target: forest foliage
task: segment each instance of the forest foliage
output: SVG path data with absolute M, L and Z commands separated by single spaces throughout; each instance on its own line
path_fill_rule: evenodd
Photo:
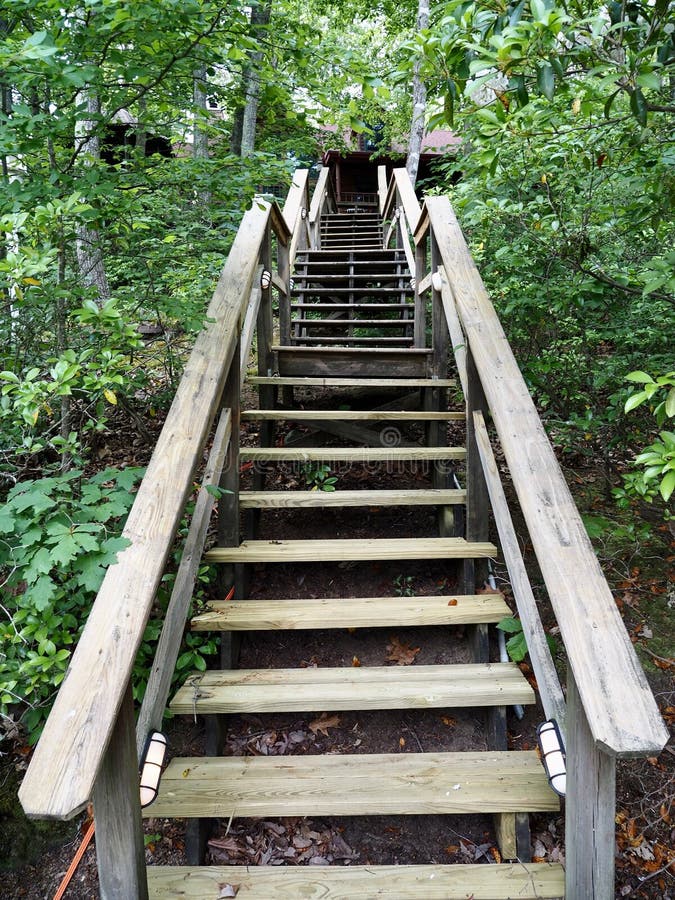
M 257 191 L 284 190 L 294 167 L 318 161 L 323 124 L 335 127 L 334 138 L 381 124 L 385 142 L 404 138 L 410 122 L 410 83 L 416 63 L 427 87 L 429 127 L 451 127 L 464 139 L 458 154 L 440 160 L 433 181 L 420 190 L 450 193 L 477 262 L 550 431 L 564 452 L 601 458 L 620 502 L 653 501 L 669 515 L 675 483 L 675 381 L 673 352 L 675 269 L 673 244 L 675 67 L 675 31 L 671 3 L 523 0 L 517 3 L 432 2 L 429 28 L 415 32 L 417 4 L 350 0 L 258 0 L 260 25 L 251 24 L 251 4 L 205 0 L 95 0 L 65 5 L 54 0 L 6 0 L 0 13 L 0 566 L 2 573 L 0 624 L 0 716 L 22 718 L 35 739 L 108 562 L 121 546 L 118 536 L 140 474 L 134 467 L 97 471 L 96 452 L 126 415 L 141 423 L 166 404 L 180 374 L 182 349 L 201 326 L 207 302 L 244 209 Z M 246 149 L 235 138 L 254 93 L 255 145 Z M 138 664 L 137 693 L 141 691 L 159 619 L 150 622 Z M 181 663 L 201 666 L 214 645 L 192 638 Z M 615 466 L 640 448 L 637 464 L 621 479 Z M 160 336 L 149 344 L 139 334 L 139 324 L 153 326 Z

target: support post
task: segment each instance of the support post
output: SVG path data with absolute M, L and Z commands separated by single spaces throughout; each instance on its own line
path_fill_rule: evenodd
M 415 280 L 414 323 L 414 338 L 413 345 L 417 348 L 424 348 L 426 345 L 426 313 L 424 296 L 419 293 L 419 286 L 426 273 L 427 235 L 425 235 L 415 247 Z
M 566 726 L 567 748 L 566 838 L 565 895 L 568 900 L 612 900 L 614 895 L 615 819 L 615 760 L 596 748 L 571 669 L 567 670 L 567 713 Z
M 132 689 L 128 683 L 115 725 L 94 787 L 93 798 L 96 832 L 96 849 L 99 878 L 101 900 L 127 900 L 132 897 L 138 900 L 147 900 L 148 894 L 140 801 L 138 763 Z
M 290 282 L 290 246 L 282 244 L 281 240 L 277 240 L 277 264 L 278 274 L 285 287 L 285 293 L 279 292 L 279 322 L 280 342 L 283 346 L 290 344 L 290 324 L 291 316 L 290 305 L 291 301 Z

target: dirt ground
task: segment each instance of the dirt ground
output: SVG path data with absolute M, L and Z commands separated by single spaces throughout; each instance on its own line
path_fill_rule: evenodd
M 332 818 L 313 818 L 218 822 L 208 846 L 211 862 L 231 864 L 343 865 L 478 862 L 490 864 L 500 860 L 489 816 Z M 423 710 L 231 716 L 225 753 L 229 755 L 302 755 L 324 753 L 398 753 L 485 748 L 483 715 L 470 710 Z M 617 896 L 675 900 L 673 748 L 654 759 L 620 762 L 618 769 L 617 806 Z M 388 665 L 408 654 L 409 664 L 437 664 L 469 661 L 468 643 L 464 628 L 371 629 L 250 634 L 242 637 L 241 667 Z M 645 662 L 657 700 L 668 722 L 675 722 L 671 664 L 660 642 L 675 607 L 675 573 L 672 534 L 656 528 L 648 553 L 642 552 L 639 567 L 631 553 L 609 557 L 609 577 L 628 628 Z M 451 594 L 458 591 L 458 568 L 453 562 L 403 562 L 393 563 L 255 565 L 250 588 L 250 597 L 326 597 Z M 260 524 L 262 538 L 414 536 L 434 535 L 435 519 L 432 509 L 403 507 L 392 509 L 266 511 Z M 41 900 L 52 897 L 81 839 L 84 822 L 76 822 L 64 844 L 41 852 L 32 864 L 2 875 L 2 897 Z M 145 823 L 148 864 L 184 864 L 185 822 L 150 819 Z M 409 470 L 403 478 L 367 467 L 354 466 L 338 473 L 338 488 L 379 487 L 414 487 L 428 482 L 424 470 Z M 561 814 L 531 818 L 533 857 L 550 861 L 564 861 L 564 826 Z M 167 726 L 172 755 L 200 754 L 203 744 L 203 723 L 173 718 Z M 543 713 L 539 705 L 527 708 L 523 720 L 508 712 L 509 745 L 515 749 L 532 749 Z M 67 900 L 91 900 L 98 897 L 94 849 L 89 847 L 66 895 Z M 270 486 L 306 488 L 304 471 L 290 469 L 269 476 Z M 534 568 L 532 577 L 546 627 L 555 635 L 555 625 Z M 579 477 L 586 491 L 588 473 L 578 468 L 569 475 L 573 487 Z M 510 601 L 504 568 L 497 566 L 496 579 Z M 25 757 L 16 755 L 2 762 L 16 769 L 26 765 Z M 565 664 L 561 649 L 555 657 L 563 680 Z M 580 490 L 580 500 L 592 508 L 595 501 Z M 252 429 L 245 443 L 257 438 Z

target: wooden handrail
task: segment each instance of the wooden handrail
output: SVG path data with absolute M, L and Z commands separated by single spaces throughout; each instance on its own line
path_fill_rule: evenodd
M 388 191 L 386 166 L 380 165 L 378 168 L 378 202 L 380 215 L 383 216 Z
M 290 244 L 289 253 L 289 266 L 292 271 L 296 253 L 304 230 L 306 236 L 308 235 L 307 224 L 307 192 L 309 169 L 299 169 L 294 172 L 292 183 L 283 208 L 283 219 L 288 230 Z M 305 212 L 305 218 L 301 217 L 303 208 Z
M 404 211 L 410 233 L 414 235 L 416 231 L 421 214 L 421 208 L 419 204 L 413 187 L 407 172 L 405 168 L 398 168 L 393 171 L 393 177 L 396 184 L 396 188 L 400 203 Z
M 323 167 L 320 172 L 312 197 L 309 213 L 309 221 L 312 228 L 320 219 L 322 208 L 325 202 L 325 195 L 328 188 L 329 178 L 329 167 Z
M 89 800 L 130 679 L 133 664 L 183 511 L 193 487 L 193 478 L 221 398 L 222 392 L 237 346 L 245 306 L 249 301 L 261 247 L 269 224 L 276 229 L 280 244 L 289 238 L 276 205 L 257 197 L 243 218 L 207 312 L 207 324 L 197 338 L 123 533 L 131 542 L 107 572 L 18 794 L 26 814 L 37 817 L 67 819 L 81 811 Z
M 557 621 L 596 747 L 613 757 L 658 755 L 668 736 L 658 709 L 547 436 L 506 337 L 470 253 L 448 198 L 444 197 L 427 198 L 424 213 L 434 234 L 452 294 L 512 477 Z M 416 239 L 421 241 L 426 229 L 422 220 L 418 223 Z
M 528 649 L 546 718 L 555 719 L 564 735 L 566 712 L 565 701 L 540 617 L 520 549 L 482 412 L 473 412 L 476 444 L 479 453 L 504 558 L 523 627 Z

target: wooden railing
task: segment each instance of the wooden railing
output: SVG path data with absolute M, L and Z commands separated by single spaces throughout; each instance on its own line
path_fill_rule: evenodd
M 282 214 L 276 204 L 257 198 L 243 218 L 207 312 L 205 326 L 197 339 L 123 532 L 131 542 L 106 575 L 20 789 L 20 800 L 28 816 L 68 820 L 94 799 L 101 897 L 146 898 L 147 893 L 138 783 L 138 752 L 149 730 L 160 726 L 214 499 L 203 489 L 199 493 L 136 731 L 130 678 L 135 658 L 186 504 L 193 492 L 195 472 L 200 465 L 215 417 L 219 418 L 202 484 L 218 484 L 227 451 L 235 457 L 227 472 L 238 471 L 238 397 L 255 327 L 261 375 L 271 370 L 272 322 L 272 287 L 278 291 L 280 309 L 289 304 L 289 278 L 293 255 L 309 239 L 302 208 L 307 209 L 307 171 L 298 171 Z M 261 287 L 261 270 L 271 271 L 271 286 Z
M 524 380 L 468 248 L 448 198 L 428 197 L 421 211 L 404 169 L 395 170 L 380 209 L 394 224 L 387 234 L 386 247 L 396 231 L 398 245 L 405 247 L 406 237 L 415 241 L 416 302 L 422 334 L 429 317 L 433 344 L 437 343 L 436 330 L 448 331 L 466 401 L 467 427 L 467 539 L 487 539 L 488 499 L 491 504 L 546 715 L 557 719 L 566 736 L 567 766 L 566 836 L 566 897 L 570 900 L 610 900 L 614 895 L 615 758 L 658 755 L 667 740 L 667 731 Z M 511 478 L 555 615 L 567 658 L 567 704 L 563 697 L 519 548 L 485 423 L 490 416 Z
M 309 214 L 310 246 L 314 249 L 321 249 L 321 219 L 324 214 L 337 212 L 337 204 L 333 182 L 330 176 L 330 171 L 328 167 L 322 167 L 313 194 Z

